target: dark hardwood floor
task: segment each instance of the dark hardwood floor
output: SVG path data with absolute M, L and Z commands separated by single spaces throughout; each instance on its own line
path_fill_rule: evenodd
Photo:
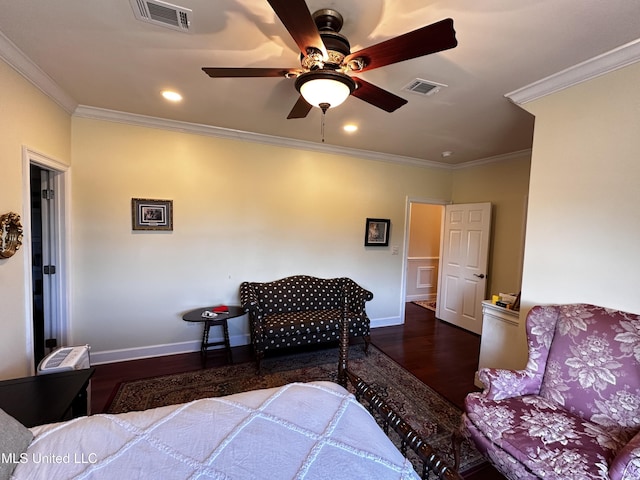
M 474 375 L 477 368 L 481 337 L 436 319 L 433 312 L 411 303 L 406 303 L 405 324 L 400 326 L 385 327 L 373 329 L 371 333 L 372 343 L 391 358 L 461 409 L 466 394 L 477 389 L 474 384 Z M 162 375 L 202 369 L 200 354 L 195 352 L 184 354 L 129 361 L 96 366 L 96 371 L 92 379 L 92 413 L 100 413 L 106 410 L 120 382 Z M 499 480 L 505 478 L 488 466 L 464 477 L 469 480 Z M 253 360 L 250 346 L 233 347 L 233 358 L 236 363 Z M 210 353 L 207 360 L 207 368 L 226 364 L 226 354 L 221 350 Z
M 465 396 L 470 392 L 478 390 L 474 384 L 474 376 L 477 369 L 480 347 L 480 337 L 450 324 L 436 319 L 434 312 L 408 302 L 405 308 L 405 325 L 373 329 L 371 335 L 373 344 L 402 366 L 457 406 L 462 410 Z

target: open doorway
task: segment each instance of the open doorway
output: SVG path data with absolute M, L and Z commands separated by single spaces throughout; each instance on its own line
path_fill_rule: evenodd
M 407 198 L 407 208 L 405 246 L 406 255 L 404 264 L 402 302 L 435 301 L 434 309 L 437 318 L 478 334 L 482 328 L 482 313 L 481 302 L 485 297 L 486 292 L 491 221 L 491 204 L 487 202 L 474 204 L 448 204 L 425 200 L 418 200 Z
M 54 348 L 65 345 L 67 339 L 68 321 L 66 256 L 65 233 L 66 171 L 68 167 L 54 160 L 25 148 L 23 153 L 25 194 L 28 198 L 29 208 L 25 220 L 26 237 L 30 239 L 28 246 L 29 259 L 28 272 L 31 298 L 27 329 L 33 342 L 33 364 L 34 370 L 42 358 Z
M 409 207 L 408 238 L 405 277 L 406 290 L 405 295 L 405 302 L 422 302 L 426 305 L 432 306 L 435 312 L 435 304 L 437 299 L 438 287 L 442 224 L 444 212 L 444 205 L 410 200 Z
M 47 171 L 31 163 L 30 168 L 30 193 L 31 201 L 30 205 L 31 219 L 31 267 L 32 279 L 31 283 L 32 293 L 32 318 L 33 338 L 34 366 L 40 362 L 45 355 L 45 307 L 43 259 L 43 251 L 48 249 L 43 243 L 43 230 L 42 226 L 43 220 L 42 203 L 43 203 L 41 186 L 42 176 L 48 176 Z

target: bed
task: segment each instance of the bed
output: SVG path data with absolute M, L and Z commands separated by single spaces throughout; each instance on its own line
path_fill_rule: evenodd
M 132 478 L 169 479 L 420 479 L 411 463 L 402 455 L 411 449 L 423 462 L 422 476 L 426 479 L 431 471 L 441 479 L 461 479 L 393 410 L 388 408 L 375 391 L 348 370 L 348 335 L 343 335 L 340 341 L 339 384 L 331 382 L 292 383 L 278 388 L 258 390 L 142 411 L 111 415 L 101 414 L 27 429 L 15 424 L 3 429 L 2 437 L 12 436 L 13 454 L 6 447 L 7 438 L 1 439 L 3 451 L 1 467 L 6 471 L 15 468 L 10 478 L 18 480 L 40 478 L 57 479 L 128 479 Z M 399 450 L 387 436 L 387 432 L 396 432 L 401 440 Z M 345 388 L 350 381 L 356 397 Z

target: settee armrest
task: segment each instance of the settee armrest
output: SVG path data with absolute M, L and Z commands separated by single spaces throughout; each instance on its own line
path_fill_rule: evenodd
M 542 377 L 539 375 L 529 370 L 513 370 L 490 368 L 481 368 L 478 373 L 479 380 L 483 383 L 484 387 L 483 395 L 493 400 L 498 400 L 526 395 L 536 395 L 540 392 Z
M 632 480 L 640 478 L 640 432 L 638 432 L 618 453 L 612 462 L 609 468 L 609 478 L 612 480 Z
M 243 282 L 240 286 L 240 300 L 241 306 L 249 315 L 250 326 L 253 340 L 255 342 L 261 341 L 262 335 L 262 321 L 264 314 L 262 306 L 261 307 L 255 285 L 250 282 Z
M 249 312 L 257 310 L 259 307 L 259 302 L 257 293 L 250 282 L 243 282 L 240 286 L 240 300 L 241 306 L 245 311 Z
M 344 292 L 347 298 L 349 310 L 358 314 L 363 314 L 365 311 L 365 303 L 373 299 L 373 293 L 357 284 L 356 282 L 348 278 L 344 278 Z

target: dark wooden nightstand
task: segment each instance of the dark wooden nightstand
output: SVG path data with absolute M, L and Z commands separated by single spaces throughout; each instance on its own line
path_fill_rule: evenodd
M 88 388 L 90 379 L 94 372 L 94 368 L 78 370 L 0 381 L 0 408 L 27 427 L 63 421 L 88 414 Z

